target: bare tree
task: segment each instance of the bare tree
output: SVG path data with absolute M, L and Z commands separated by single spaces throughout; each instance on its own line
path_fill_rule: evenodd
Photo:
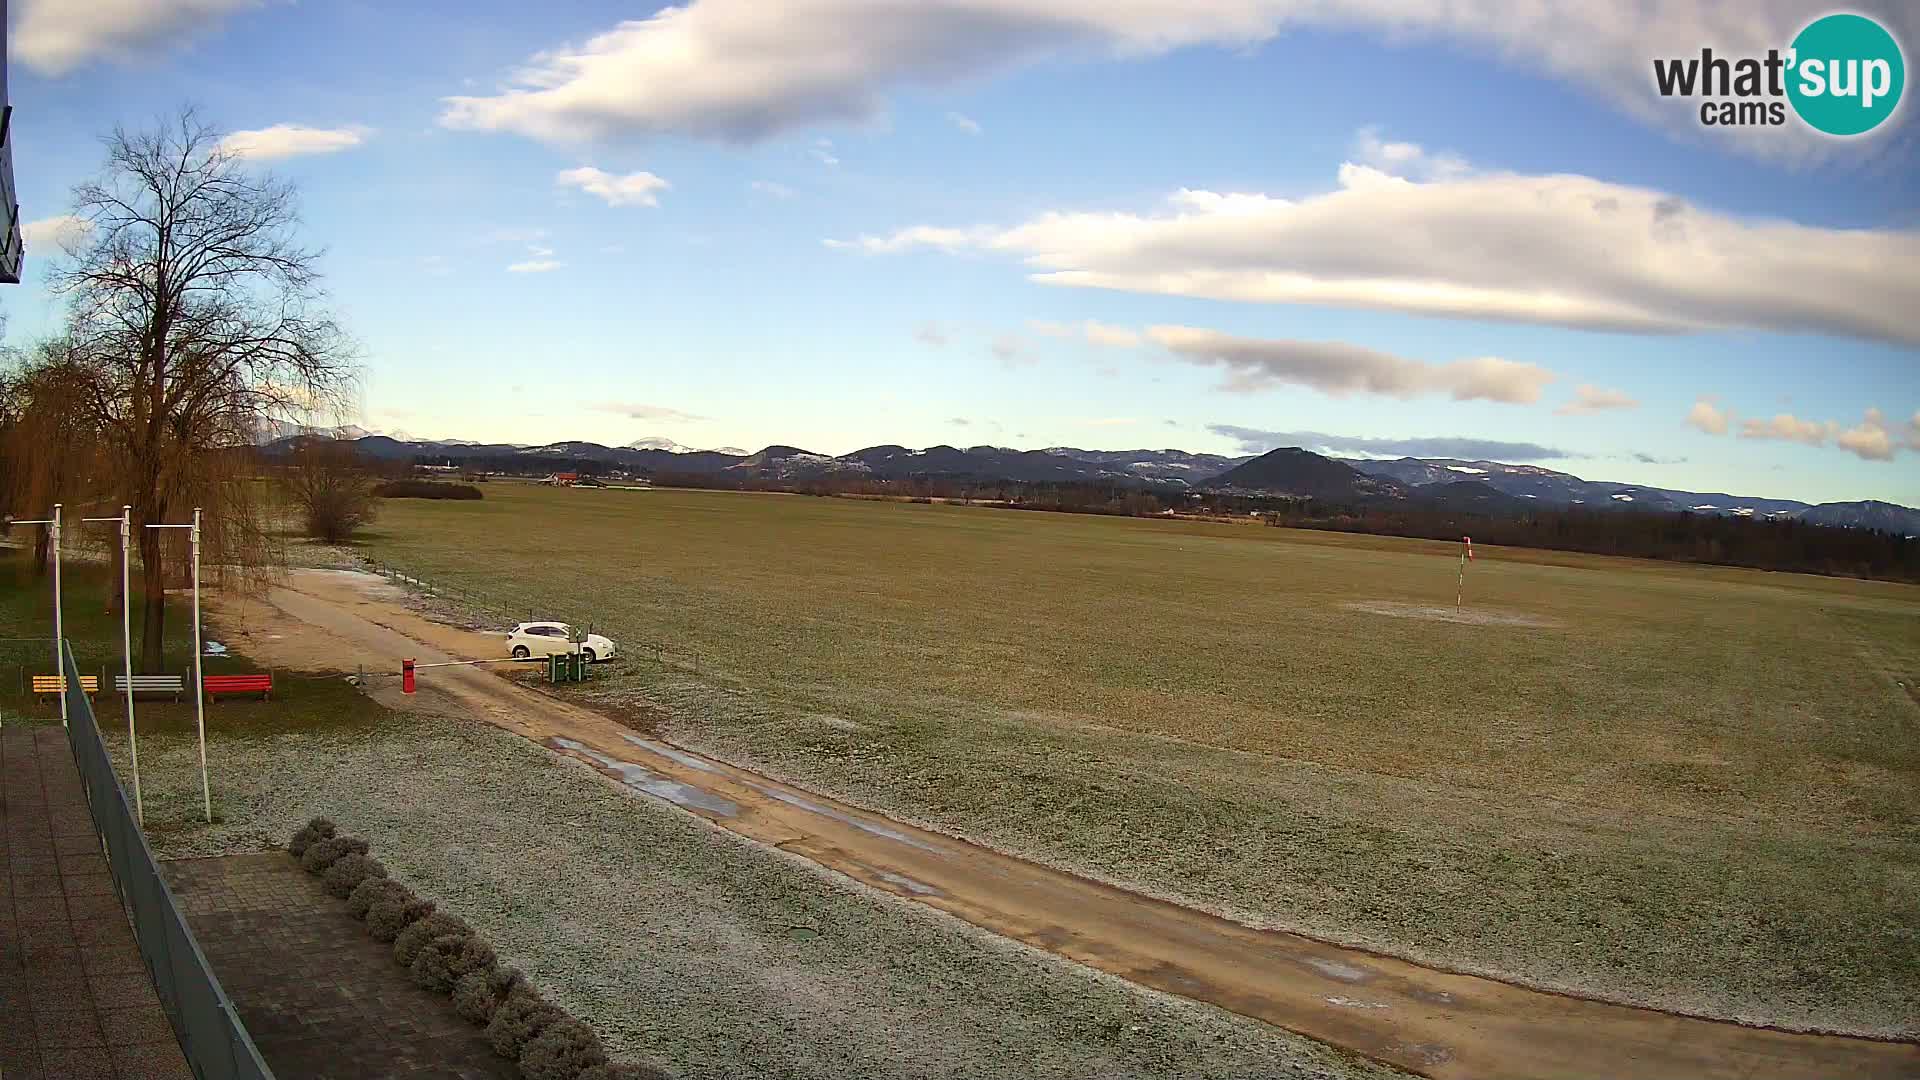
M 274 420 L 313 415 L 343 401 L 353 379 L 346 339 L 324 305 L 318 269 L 319 252 L 297 243 L 298 209 L 292 185 L 251 169 L 222 143 L 222 135 L 188 109 L 142 133 L 118 129 L 106 140 L 107 160 L 101 177 L 75 188 L 75 214 L 88 224 L 84 245 L 52 278 L 55 290 L 69 297 L 70 336 L 76 357 L 88 368 L 89 405 L 137 526 L 180 520 L 195 505 L 222 507 L 204 538 L 218 566 L 246 561 L 244 549 L 266 537 L 256 502 L 246 492 L 255 433 Z M 154 671 L 162 662 L 169 545 L 162 530 L 136 529 L 143 572 L 142 664 Z
M 327 543 L 340 543 L 351 539 L 354 532 L 375 517 L 374 478 L 351 446 L 334 440 L 312 439 L 296 447 L 285 475 L 286 488 L 292 504 L 301 515 L 308 535 Z
M 25 517 L 43 518 L 53 503 L 64 503 L 73 518 L 99 504 L 106 489 L 99 432 L 91 414 L 87 385 L 90 374 L 74 357 L 65 339 L 53 339 L 37 344 L 0 378 L 0 464 L 0 500 Z M 36 540 L 34 556 L 37 572 L 45 573 L 50 562 L 50 533 L 43 529 Z

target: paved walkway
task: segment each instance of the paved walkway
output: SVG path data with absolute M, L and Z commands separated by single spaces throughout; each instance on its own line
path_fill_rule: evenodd
M 101 1080 L 192 1079 L 137 948 L 130 925 L 115 892 L 63 729 L 57 726 L 11 726 L 0 732 L 0 1080 Z
M 162 869 L 211 965 L 264 1059 L 278 1077 L 354 1080 L 518 1080 L 518 1068 L 494 1055 L 479 1029 L 457 1016 L 448 998 L 413 985 L 386 945 L 377 940 L 285 852 L 165 862 Z

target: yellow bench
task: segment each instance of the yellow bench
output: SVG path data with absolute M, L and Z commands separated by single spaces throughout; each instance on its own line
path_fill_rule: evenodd
M 32 693 L 43 698 L 49 696 L 63 694 L 66 689 L 66 679 L 64 675 L 32 675 L 31 680 Z M 99 677 L 92 675 L 80 675 L 80 684 L 83 692 L 90 695 L 99 692 Z

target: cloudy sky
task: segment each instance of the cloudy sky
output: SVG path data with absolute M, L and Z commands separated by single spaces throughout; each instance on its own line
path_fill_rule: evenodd
M 1652 92 L 1653 58 L 1782 48 L 1827 3 L 1537 0 L 1522 17 L 1440 0 L 692 0 L 684 5 L 252 0 L 13 0 L 9 71 L 17 184 L 30 247 L 26 284 L 0 295 L 12 345 L 49 333 L 61 315 L 41 276 L 70 241 L 71 188 L 100 166 L 100 134 L 194 102 L 252 162 L 297 181 L 336 304 L 362 348 L 364 427 L 421 437 L 622 442 L 657 435 L 695 446 L 791 444 L 831 453 L 883 442 L 1247 451 L 1297 443 L 1348 454 L 1447 454 L 1535 462 L 1603 479 L 1814 500 L 1881 498 L 1920 506 L 1920 128 L 1911 102 L 1871 136 L 1838 142 L 1798 128 L 1703 129 L 1694 106 Z M 1912 8 L 1865 6 L 1908 45 L 1920 38 Z

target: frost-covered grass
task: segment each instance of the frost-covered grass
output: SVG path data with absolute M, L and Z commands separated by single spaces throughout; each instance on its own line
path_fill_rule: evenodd
M 365 839 L 392 874 L 469 922 L 554 1000 L 594 1026 L 618 1057 L 658 1061 L 682 1078 L 1110 1078 L 1383 1078 L 1393 1074 L 1260 1023 L 1125 984 L 821 871 L 804 860 L 759 847 L 671 808 L 618 791 L 596 773 L 478 722 L 393 718 L 366 730 L 218 739 L 212 748 L 220 821 L 200 826 L 193 742 L 172 734 L 141 740 L 149 832 L 162 858 L 260 850 L 321 813 Z
M 1468 608 L 1492 614 L 1476 623 L 1393 617 L 1378 610 L 1452 606 L 1457 558 L 1451 545 L 1247 527 L 709 492 L 578 492 L 500 485 L 484 503 L 391 505 L 369 550 L 427 576 L 587 623 L 628 645 L 626 659 L 577 693 L 695 747 L 961 836 L 1256 921 L 1550 987 L 1768 1023 L 1881 1033 L 1920 1032 L 1920 702 L 1920 588 L 1528 551 L 1485 550 L 1468 572 Z M 703 679 L 652 665 L 634 644 L 656 639 L 702 658 Z M 534 537 L 551 532 L 596 555 L 591 567 L 551 559 Z

